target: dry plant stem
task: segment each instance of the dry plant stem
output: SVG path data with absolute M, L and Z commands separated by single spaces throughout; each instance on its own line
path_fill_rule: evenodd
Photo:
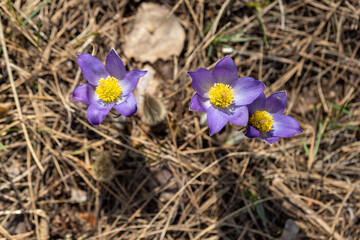
M 335 219 L 331 228 L 331 232 L 335 232 L 335 228 L 339 220 L 339 217 L 341 213 L 346 202 L 349 198 L 353 192 L 358 186 L 358 185 L 360 182 L 359 180 L 358 182 L 354 183 L 352 188 L 351 188 L 343 199 L 343 200 L 340 207 L 339 208 L 336 214 Z
M 283 0 L 278 0 L 279 4 L 280 11 L 281 15 L 281 29 L 284 30 L 285 30 L 285 18 L 284 7 L 282 1 Z
M 230 2 L 230 0 L 226 0 L 222 5 L 221 9 L 220 9 L 218 14 L 215 19 L 210 30 L 207 35 L 203 38 L 202 42 L 195 48 L 187 60 L 186 65 L 185 63 L 184 69 L 185 69 L 189 67 L 192 60 L 193 60 L 200 50 L 208 46 L 214 38 L 214 37 L 216 33 L 217 27 L 221 18 L 222 14 L 222 13 Z
M 12 240 L 13 238 L 14 237 L 10 234 L 9 233 L 7 230 L 0 225 L 0 233 L 7 239 Z
M 34 159 L 41 173 L 44 173 L 44 169 L 34 150 L 29 137 L 22 113 L 20 104 L 13 78 L 12 71 L 11 71 L 9 58 L 7 50 L 4 36 L 1 15 L 0 18 L 0 35 L 1 43 L 5 60 L 10 82 L 14 97 L 14 100 L 17 108 L 21 126 L 24 133 L 24 136 L 26 140 L 27 144 L 32 156 Z
M 344 240 L 344 238 L 338 233 L 333 231 L 332 229 L 324 220 L 317 216 L 317 214 L 311 209 L 306 206 L 298 197 L 294 195 L 292 191 L 286 186 L 284 184 L 280 179 L 277 178 L 273 180 L 273 185 L 277 188 L 288 198 L 290 202 L 301 209 L 306 213 L 308 217 L 310 217 L 331 236 L 333 236 L 335 240 Z M 349 191 L 350 194 L 353 191 Z
M 218 221 L 211 225 L 207 228 L 200 232 L 194 239 L 194 240 L 198 240 L 203 238 L 201 237 L 213 229 L 222 225 L 226 220 L 230 219 L 235 216 L 241 213 L 246 211 L 248 209 L 257 204 L 268 201 L 269 200 L 276 200 L 284 198 L 286 196 L 281 196 L 283 197 L 270 197 L 266 199 L 262 199 L 258 200 L 239 209 L 235 211 L 223 218 L 218 220 Z
M 316 143 L 319 130 L 320 131 L 322 136 L 325 131 L 329 120 L 328 116 L 322 125 L 321 123 L 321 129 L 319 129 L 313 128 L 313 135 L 311 139 L 312 140 L 310 149 L 309 154 L 308 162 L 307 166 L 309 170 L 310 170 L 313 164 L 316 159 L 315 148 Z M 320 128 L 320 125 L 319 126 Z
M 81 118 L 77 118 L 77 122 L 78 121 L 91 130 L 95 132 L 105 138 L 106 140 L 111 141 L 131 151 L 133 151 L 139 154 L 143 155 L 144 154 L 140 151 L 125 144 L 103 133 L 94 127 L 80 119 Z
M 191 184 L 200 176 L 204 173 L 211 169 L 214 166 L 224 160 L 232 156 L 243 156 L 251 153 L 247 152 L 243 152 L 241 153 L 231 153 L 220 158 L 210 164 L 204 168 L 184 185 L 178 191 L 161 209 L 154 217 L 150 222 L 143 230 L 139 238 L 143 238 L 146 232 L 153 224 L 158 218 L 169 206 L 172 202 L 180 196 L 187 187 Z
M 190 0 L 185 0 L 186 5 L 188 8 L 194 21 L 196 26 L 197 26 L 198 30 L 199 33 L 201 37 L 203 37 L 203 33 L 198 20 L 197 16 L 194 11 L 189 1 Z
M 22 208 L 24 212 L 25 211 L 27 207 L 25 207 L 21 200 L 20 194 L 18 190 L 12 181 L 11 179 L 9 182 L 15 194 L 15 196 L 17 200 L 19 203 L 21 210 Z M 27 229 L 29 230 L 31 229 L 30 220 L 28 215 L 25 215 L 24 218 L 26 225 Z M 7 179 L 9 179 L 9 175 L 5 172 L 4 174 Z M 4 168 L 3 164 L 2 167 L 3 168 Z M 1 212 L 0 210 L 0 214 L 1 216 Z M 21 211 L 20 209 L 19 211 Z M 11 214 L 10 212 L 9 214 Z
M 127 221 L 127 222 L 123 224 L 123 225 L 118 228 L 114 230 L 105 231 L 102 235 L 101 235 L 97 237 L 102 237 L 110 234 L 114 234 L 108 239 L 112 239 L 115 234 L 121 231 L 123 231 L 126 226 L 130 223 L 138 216 L 139 216 L 144 207 L 150 202 L 153 196 L 154 195 L 152 195 L 147 198 L 147 200 L 141 206 L 141 207 L 136 210 L 130 217 Z M 121 216 L 122 215 L 118 216 L 111 227 L 114 228 L 117 222 L 120 220 Z
M 155 216 L 150 222 L 144 229 L 139 237 L 139 238 L 143 238 L 145 234 L 147 231 L 158 218 L 169 206 L 170 204 L 182 194 L 185 189 L 186 188 L 195 180 L 205 172 L 218 163 L 223 160 L 227 158 L 229 156 L 225 156 L 217 161 L 215 161 L 209 165 L 191 179 L 180 189 L 178 191 L 162 208 Z
M 173 219 L 175 211 L 178 209 L 179 202 L 181 198 L 182 197 L 178 197 L 176 200 L 175 204 L 174 205 L 170 211 L 168 218 L 161 234 L 160 239 L 160 240 L 164 240 L 165 239 L 165 235 L 169 227 L 170 223 L 171 220 Z
M 28 184 L 30 193 L 31 206 L 34 212 L 36 211 L 36 201 L 33 188 L 33 183 L 31 175 L 32 174 L 28 174 L 27 176 L 28 180 Z M 34 217 L 35 227 L 36 239 L 39 239 L 40 233 L 38 217 L 37 213 L 32 216 Z M 27 151 L 27 169 L 30 169 L 31 167 L 31 157 L 29 149 Z

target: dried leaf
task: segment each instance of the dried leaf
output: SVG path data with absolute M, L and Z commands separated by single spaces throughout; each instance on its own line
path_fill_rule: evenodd
M 134 58 L 142 62 L 147 62 L 154 63 L 157 59 L 169 60 L 174 55 L 179 56 L 183 48 L 185 39 L 185 32 L 175 16 L 171 14 L 169 9 L 161 5 L 153 3 L 142 3 L 137 12 L 134 25 L 130 33 L 124 37 L 126 39 L 124 50 L 125 55 L 129 58 Z
M 71 191 L 71 198 L 70 200 L 74 202 L 82 203 L 86 201 L 87 199 L 87 194 L 86 192 L 79 189 L 76 189 L 72 188 Z
M 96 216 L 95 214 L 83 213 L 78 213 L 78 215 L 80 218 L 88 223 L 93 227 L 95 227 L 96 223 Z
M 298 237 L 298 233 L 300 229 L 292 219 L 287 219 L 285 225 L 285 227 L 282 234 L 280 238 L 282 240 L 295 240 L 299 239 Z
M 6 116 L 4 115 L 13 107 L 13 103 L 0 103 L 0 117 Z
M 49 227 L 48 220 L 44 219 L 46 218 L 42 218 L 40 219 L 39 230 L 40 230 L 39 233 L 39 239 L 50 239 L 49 234 L 50 236 L 49 231 Z

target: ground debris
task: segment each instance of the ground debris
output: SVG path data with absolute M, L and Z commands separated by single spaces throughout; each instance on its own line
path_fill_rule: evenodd
M 0 7 L 3 36 L 0 40 L 0 142 L 8 151 L 0 147 L 0 236 L 10 239 L 160 239 L 328 239 L 358 239 L 360 235 L 359 221 L 360 217 L 360 42 L 359 19 L 360 1 L 294 0 L 260 1 L 204 0 L 119 1 L 41 0 L 2 1 Z M 238 70 L 238 77 L 252 77 L 266 84 L 266 96 L 278 91 L 287 91 L 287 106 L 284 112 L 299 121 L 303 134 L 282 140 L 270 146 L 257 139 L 249 139 L 240 132 L 245 128 L 229 124 L 219 133 L 210 137 L 206 112 L 189 111 L 190 100 L 195 93 L 188 72 L 203 68 L 212 70 L 218 60 L 226 56 L 233 58 Z M 91 53 L 103 62 L 112 47 L 119 53 L 128 72 L 134 69 L 148 70 L 148 74 L 141 79 L 134 92 L 138 102 L 138 112 L 129 119 L 112 111 L 98 127 L 87 122 L 87 105 L 71 100 L 74 87 L 87 83 L 76 60 L 78 53 Z M 142 119 L 141 106 L 145 93 L 164 103 L 166 115 L 158 125 L 150 126 Z M 263 40 L 263 33 L 267 33 L 268 49 Z
M 125 37 L 124 53 L 129 58 L 133 58 L 139 61 L 154 63 L 157 59 L 168 60 L 174 55 L 178 57 L 183 48 L 185 39 L 185 33 L 177 18 L 165 6 L 153 3 L 142 3 L 138 9 L 135 20 L 131 30 Z

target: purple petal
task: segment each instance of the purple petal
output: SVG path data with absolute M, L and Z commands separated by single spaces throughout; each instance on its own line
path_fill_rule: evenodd
M 148 71 L 133 70 L 126 74 L 126 75 L 124 79 L 123 80 L 119 80 L 119 84 L 121 85 L 122 90 L 122 95 L 125 96 L 132 92 L 136 87 L 140 78 L 144 76 L 147 72 Z
M 95 57 L 90 54 L 86 53 L 84 54 L 79 54 L 77 60 L 78 63 L 84 76 L 91 85 L 96 86 L 101 78 L 105 79 L 110 75 L 101 61 Z
M 127 97 L 122 103 L 114 105 L 113 108 L 121 114 L 125 116 L 125 117 L 129 117 L 136 113 L 137 109 L 137 102 L 133 93 L 130 93 Z
M 234 91 L 234 101 L 236 105 L 246 105 L 252 103 L 263 91 L 265 87 L 263 83 L 262 82 L 250 77 L 245 77 L 237 79 L 236 79 L 230 83 Z
M 260 137 L 260 131 L 253 127 L 254 126 L 248 125 L 248 128 L 246 134 L 245 132 L 245 136 L 249 137 L 250 138 L 255 138 Z
M 89 104 L 94 101 L 93 100 L 95 97 L 95 87 L 87 83 L 84 84 L 76 87 L 73 93 L 72 100 L 79 102 L 86 103 L 84 104 Z
M 278 137 L 265 137 L 261 136 L 259 137 L 270 144 L 272 144 L 278 141 L 279 141 L 280 138 Z
M 204 68 L 201 68 L 196 71 L 191 71 L 187 72 L 190 76 L 192 79 L 192 86 L 196 93 L 197 93 L 202 97 L 208 97 L 208 95 L 210 88 L 214 86 L 215 82 L 215 79 L 212 73 L 208 70 Z
M 301 130 L 298 122 L 293 118 L 287 115 L 273 115 L 273 127 L 272 134 L 273 136 L 282 137 L 291 137 L 296 134 L 298 133 L 302 133 L 302 130 Z
M 207 108 L 211 106 L 209 99 L 204 98 L 202 97 L 197 93 L 195 93 L 191 100 L 190 105 L 190 110 L 195 111 L 206 112 Z
M 250 117 L 257 111 L 264 111 L 265 109 L 266 98 L 264 93 L 261 93 L 258 97 L 258 98 L 254 100 L 255 101 L 248 105 L 247 105 L 249 112 Z
M 242 107 L 237 107 L 232 113 L 229 117 L 229 122 L 236 125 L 241 126 L 246 126 L 247 122 L 248 124 L 249 115 L 248 110 L 246 106 L 240 106 Z
M 123 79 L 125 77 L 126 73 L 125 67 L 121 59 L 113 48 L 112 48 L 106 58 L 106 63 L 105 67 L 106 69 L 111 75 L 112 76 L 119 80 Z
M 87 110 L 87 114 L 88 120 L 92 125 L 99 125 L 105 118 L 111 109 L 112 107 L 112 105 L 104 106 L 100 105 L 97 101 L 93 101 L 89 106 Z
M 207 117 L 210 131 L 210 135 L 212 135 L 218 132 L 225 126 L 228 121 L 228 115 L 224 112 L 220 111 L 212 106 L 207 109 Z
M 237 79 L 237 69 L 236 65 L 232 59 L 231 57 L 226 57 L 222 59 L 215 65 L 215 66 L 212 72 L 216 80 L 216 82 L 227 84 L 229 84 L 235 79 Z
M 266 111 L 272 114 L 281 114 L 284 112 L 286 105 L 286 100 L 287 102 L 286 96 L 286 92 L 284 91 L 280 92 L 278 92 L 273 94 L 266 99 L 266 103 L 265 107 Z

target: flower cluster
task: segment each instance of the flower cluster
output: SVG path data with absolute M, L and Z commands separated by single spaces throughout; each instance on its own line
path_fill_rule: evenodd
M 216 64 L 212 72 L 203 68 L 188 73 L 192 79 L 192 85 L 195 93 L 190 102 L 190 110 L 206 112 L 210 131 L 210 136 L 218 132 L 229 122 L 236 125 L 243 126 L 247 126 L 247 131 L 245 135 L 250 138 L 255 138 L 259 137 L 269 143 L 272 144 L 279 140 L 280 137 L 289 137 L 302 132 L 297 121 L 291 117 L 283 114 L 286 104 L 286 92 L 278 92 L 266 98 L 263 92 L 265 86 L 259 81 L 249 77 L 237 78 L 237 66 L 230 57 L 225 57 Z
M 289 137 L 302 132 L 297 121 L 290 116 L 282 115 L 286 106 L 286 92 L 278 92 L 266 98 L 263 92 L 265 87 L 263 83 L 250 77 L 237 78 L 237 68 L 233 60 L 229 57 L 225 57 L 216 64 L 212 72 L 204 68 L 188 72 L 192 80 L 192 86 L 195 91 L 190 103 L 190 110 L 206 112 L 210 131 L 210 135 L 217 133 L 229 122 L 241 126 L 247 126 L 246 137 L 255 138 L 259 137 L 271 144 L 278 141 L 280 137 Z M 147 71 L 133 70 L 127 73 L 121 59 L 113 48 L 106 57 L 106 66 L 95 57 L 87 53 L 78 55 L 78 63 L 84 76 L 88 82 L 75 88 L 72 99 L 89 105 L 87 112 L 89 122 L 94 125 L 99 125 L 105 118 L 112 108 L 126 117 L 132 116 L 137 110 L 137 102 L 132 92 L 135 88 L 140 78 L 145 75 Z

